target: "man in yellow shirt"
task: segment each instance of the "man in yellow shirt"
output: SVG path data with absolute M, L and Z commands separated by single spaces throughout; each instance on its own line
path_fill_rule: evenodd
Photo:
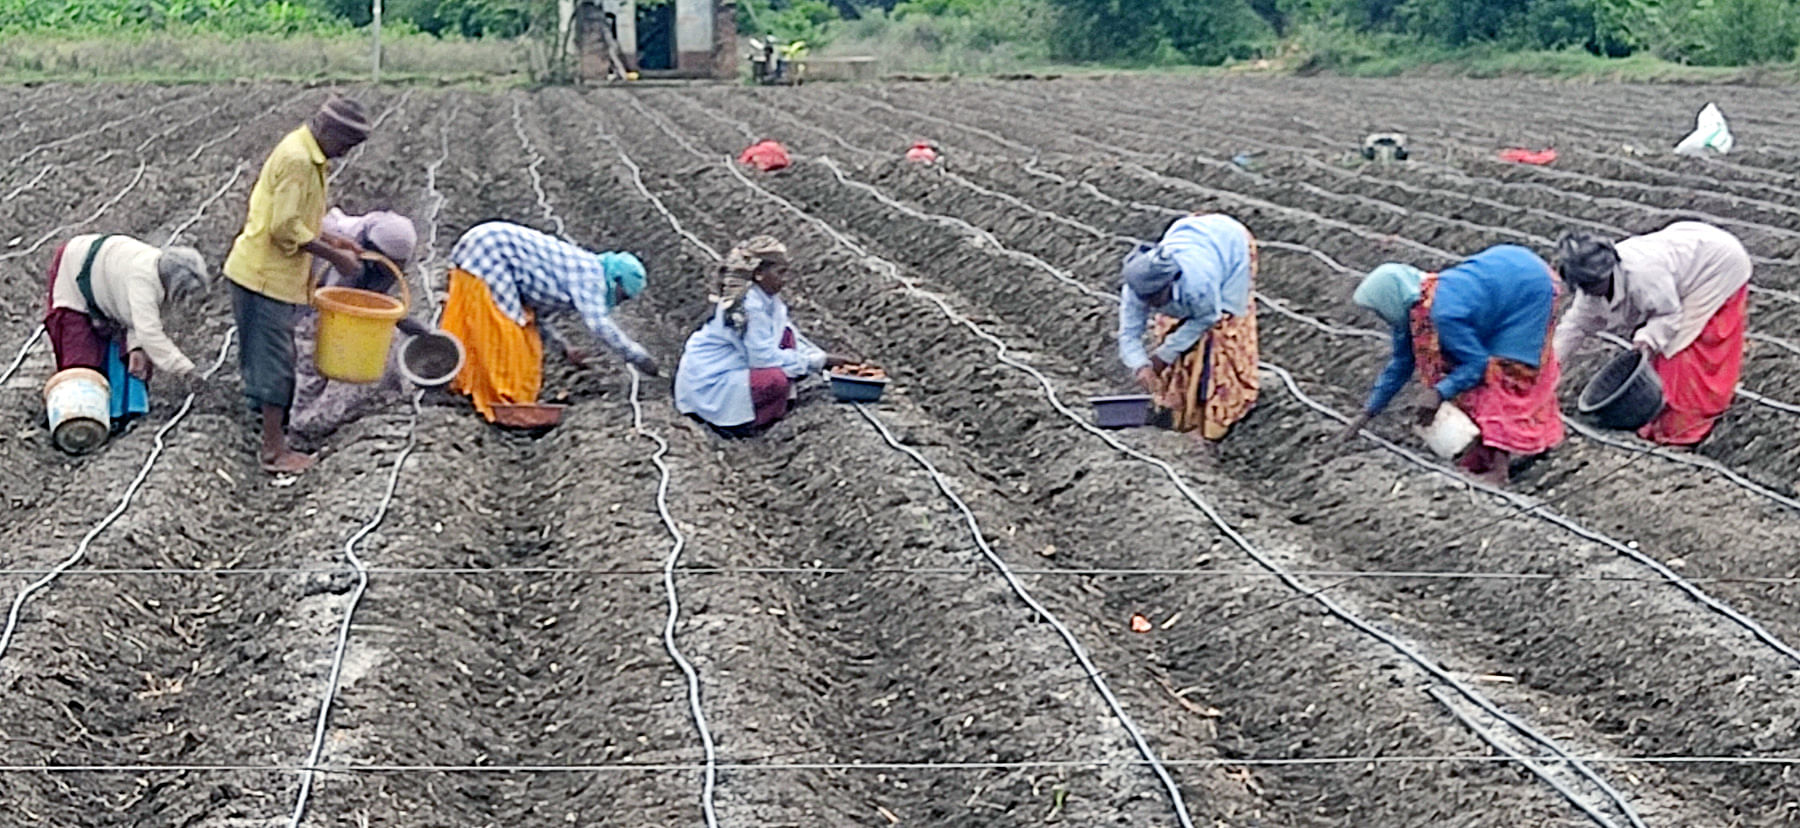
M 295 349 L 293 336 L 299 313 L 306 303 L 312 257 L 317 255 L 345 274 L 361 272 L 356 243 L 321 230 L 326 210 L 327 160 L 342 156 L 365 139 L 370 127 L 360 104 L 353 99 L 333 97 L 304 125 L 286 135 L 266 159 L 250 197 L 247 219 L 226 260 L 223 271 L 230 283 L 239 341 L 240 370 L 247 398 L 262 416 L 260 464 L 269 473 L 298 473 L 313 465 L 313 457 L 290 450 L 285 434 L 286 419 L 295 388 Z

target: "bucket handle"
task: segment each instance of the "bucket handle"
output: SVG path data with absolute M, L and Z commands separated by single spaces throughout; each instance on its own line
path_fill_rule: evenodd
M 402 304 L 402 311 L 411 310 L 412 300 L 409 282 L 405 274 L 396 263 L 381 253 L 370 250 L 361 253 L 361 260 L 374 262 L 390 271 L 400 289 L 400 300 Z
M 410 309 L 412 302 L 409 280 L 396 263 L 381 253 L 366 249 L 359 255 L 359 259 L 366 262 L 373 262 L 389 270 L 400 289 L 401 294 L 402 312 Z M 312 304 L 317 307 L 316 292 L 319 286 L 319 279 L 309 274 L 307 295 L 313 298 Z

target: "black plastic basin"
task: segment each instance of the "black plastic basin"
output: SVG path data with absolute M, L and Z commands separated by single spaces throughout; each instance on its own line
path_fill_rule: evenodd
M 1659 414 L 1665 403 L 1661 382 L 1649 359 L 1635 349 L 1619 355 L 1605 365 L 1588 383 L 1578 401 L 1578 412 L 1602 428 L 1620 430 L 1635 430 L 1648 423 Z

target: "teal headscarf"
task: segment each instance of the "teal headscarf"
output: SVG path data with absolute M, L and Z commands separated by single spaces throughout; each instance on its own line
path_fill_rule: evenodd
M 647 277 L 646 268 L 634 254 L 621 252 L 607 252 L 600 255 L 603 269 L 608 286 L 607 299 L 610 308 L 613 294 L 611 287 L 617 286 L 625 298 L 630 299 L 639 294 L 646 285 Z
M 1391 326 L 1398 327 L 1407 324 L 1411 309 L 1420 301 L 1423 272 L 1413 266 L 1397 263 L 1387 263 L 1369 272 L 1354 293 L 1353 300 L 1357 305 L 1372 310 Z

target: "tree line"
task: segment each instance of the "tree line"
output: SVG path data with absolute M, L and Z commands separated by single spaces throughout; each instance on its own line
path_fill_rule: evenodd
M 1646 54 L 1685 64 L 1733 66 L 1794 61 L 1800 40 L 1800 0 L 867 0 L 737 0 L 741 31 L 822 45 L 855 18 L 898 24 L 893 29 L 934 49 L 954 50 L 1010 43 L 1049 60 L 1144 64 L 1210 64 L 1299 53 L 1322 64 L 1480 47 L 1508 50 L 1577 50 L 1608 57 Z M 343 31 L 369 23 L 369 0 L 0 0 L 0 32 L 85 33 L 154 30 L 285 33 Z M 385 0 L 385 24 L 400 30 L 459 37 L 515 37 L 540 29 L 554 19 L 555 0 Z M 637 0 L 644 7 L 672 0 Z

